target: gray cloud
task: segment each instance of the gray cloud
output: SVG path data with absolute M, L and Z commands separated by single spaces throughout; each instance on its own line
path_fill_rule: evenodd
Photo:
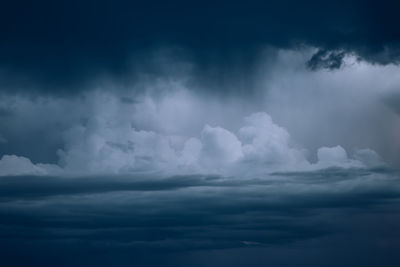
M 0 144 L 2 155 L 15 155 L 14 160 L 9 158 L 7 167 L 26 157 L 32 162 L 24 165 L 26 170 L 34 169 L 37 163 L 54 164 L 41 166 L 59 172 L 57 165 L 78 172 L 105 171 L 109 173 L 134 171 L 187 169 L 199 172 L 205 169 L 216 172 L 210 164 L 215 161 L 217 168 L 230 169 L 218 166 L 234 161 L 246 163 L 248 168 L 261 171 L 261 166 L 277 165 L 281 160 L 286 166 L 303 161 L 317 162 L 318 148 L 342 146 L 350 159 L 365 147 L 374 150 L 387 162 L 397 165 L 399 157 L 394 139 L 396 135 L 396 115 L 382 105 L 382 96 L 390 95 L 399 82 L 395 74 L 399 68 L 395 66 L 377 66 L 358 61 L 353 57 L 345 57 L 345 68 L 334 71 L 310 71 L 303 65 L 314 50 L 309 48 L 300 51 L 284 50 L 267 50 L 253 78 L 252 92 L 246 95 L 230 94 L 218 98 L 214 93 L 203 94 L 193 89 L 200 84 L 193 83 L 191 71 L 185 71 L 174 77 L 162 76 L 154 80 L 145 78 L 133 87 L 142 87 L 128 91 L 111 82 L 105 87 L 95 88 L 77 96 L 64 98 L 44 95 L 35 97 L 3 93 L 2 109 L 10 111 L 0 118 L 3 137 L 9 142 Z M 274 120 L 269 123 L 268 114 L 251 123 L 258 111 L 266 111 Z M 359 155 L 358 161 L 371 161 L 374 156 L 370 153 L 369 159 Z M 231 144 L 240 141 L 239 150 Z M 211 160 L 216 154 L 220 160 Z M 5 166 L 2 171 L 7 173 Z
M 35 95 L 2 93 L 0 122 L 1 132 L 8 143 L 1 143 L 0 178 L 0 255 L 6 266 L 38 265 L 43 266 L 110 266 L 207 266 L 211 264 L 235 266 L 263 266 L 267 262 L 282 266 L 352 266 L 356 265 L 375 266 L 377 261 L 386 266 L 398 266 L 398 196 L 398 172 L 390 168 L 396 160 L 396 114 L 381 99 L 392 94 L 399 83 L 396 65 L 381 66 L 368 64 L 346 55 L 341 69 L 309 71 L 304 64 L 317 49 L 307 48 L 303 50 L 266 50 L 255 72 L 246 95 L 228 87 L 223 94 L 195 89 L 208 83 L 197 82 L 189 69 L 174 75 L 157 75 L 143 78 L 130 89 L 110 80 L 101 87 L 89 87 L 83 92 L 65 97 L 43 94 Z M 350 253 L 356 248 L 363 253 Z M 334 259 L 327 263 L 326 257 Z
M 16 3 L 7 2 L 2 5 L 1 24 L 6 26 L 1 28 L 0 67 L 2 90 L 29 92 L 45 92 L 49 94 L 73 94 L 87 89 L 86 85 L 91 83 L 93 79 L 106 75 L 119 80 L 130 79 L 130 65 L 137 63 L 147 62 L 147 73 L 156 73 L 159 67 L 150 63 L 151 51 L 163 46 L 182 47 L 178 53 L 191 58 L 204 77 L 213 75 L 216 80 L 222 79 L 226 73 L 235 74 L 251 69 L 256 61 L 260 46 L 268 45 L 281 49 L 295 49 L 304 44 L 318 47 L 325 51 L 343 51 L 347 53 L 353 53 L 371 63 L 388 64 L 399 62 L 399 31 L 396 26 L 398 5 L 397 1 L 390 0 L 380 1 L 349 1 L 323 2 L 312 0 L 304 4 L 295 1 L 273 2 L 255 1 L 234 3 L 223 1 L 201 5 L 193 5 L 183 1 L 174 1 L 167 5 L 161 1 L 140 4 L 117 0 L 111 7 L 106 1 L 100 1 L 95 5 L 67 1 L 63 1 L 55 5 L 50 1 L 44 1 L 35 5 L 23 0 Z M 58 17 L 61 9 L 67 15 Z M 225 91 L 225 87 L 215 89 Z
M 319 49 L 315 54 L 314 53 L 308 62 L 307 60 L 307 67 L 308 67 L 312 70 L 316 70 L 322 68 L 330 69 L 331 70 L 338 69 L 342 67 L 344 58 L 346 54 L 344 51 L 330 51 Z
M 154 2 L 120 1 L 47 1 L 33 2 L 16 0 L 0 3 L 0 257 L 2 266 L 305 266 L 375 266 L 398 267 L 400 262 L 399 191 L 400 142 L 398 137 L 400 128 L 398 101 L 400 49 L 398 18 L 399 3 L 392 1 L 250 1 L 245 3 L 222 1 L 196 3 L 185 1 Z
M 362 229 L 374 221 L 374 214 L 379 213 L 383 218 L 390 215 L 393 209 L 398 207 L 397 199 L 400 192 L 397 185 L 398 173 L 390 169 L 346 169 L 336 168 L 310 172 L 282 173 L 256 179 L 228 178 L 217 176 L 178 176 L 161 179 L 154 176 L 116 176 L 68 178 L 31 176 L 5 177 L 0 178 L 1 191 L 0 214 L 3 223 L 0 229 L 1 245 L 13 248 L 17 239 L 23 248 L 22 253 L 27 253 L 32 248 L 36 253 L 32 259 L 37 259 L 52 247 L 57 255 L 61 251 L 73 255 L 80 254 L 72 248 L 87 250 L 86 243 L 96 252 L 106 248 L 115 258 L 120 252 L 123 256 L 128 251 L 134 254 L 165 255 L 177 253 L 190 254 L 194 251 L 210 251 L 222 255 L 226 249 L 243 249 L 278 248 L 290 251 L 290 247 L 300 243 L 333 241 L 344 231 L 350 231 L 352 223 L 358 222 L 358 229 L 351 235 L 358 240 L 362 240 Z M 383 237 L 381 231 L 383 226 L 375 225 L 369 228 L 369 243 Z M 43 262 L 54 262 L 54 258 L 48 257 Z M 152 257 L 143 259 L 150 264 Z M 7 260 L 12 255 L 4 252 Z M 60 250 L 65 245 L 67 249 Z
M 224 175 L 249 176 L 264 175 L 272 171 L 281 170 L 305 170 L 326 168 L 334 166 L 349 168 L 354 167 L 363 168 L 384 165 L 376 153 L 371 149 L 357 150 L 354 156 L 358 159 L 349 158 L 342 146 L 318 148 L 318 161 L 313 165 L 306 159 L 304 151 L 290 145 L 290 136 L 286 130 L 276 125 L 267 113 L 255 113 L 245 118 L 245 124 L 239 130 L 237 135 L 223 128 L 206 125 L 198 138 L 194 137 L 172 136 L 149 131 L 137 130 L 130 125 L 131 121 L 118 121 L 117 117 L 119 113 L 113 114 L 107 113 L 107 117 L 99 117 L 91 118 L 86 126 L 81 125 L 75 126 L 65 134 L 66 145 L 64 150 L 59 150 L 60 161 L 59 165 L 51 164 L 33 164 L 28 158 L 11 155 L 4 155 L 0 160 L 0 175 L 22 175 L 26 174 L 47 175 L 117 174 L 157 172 L 161 175 L 195 173 L 209 174 L 216 173 Z

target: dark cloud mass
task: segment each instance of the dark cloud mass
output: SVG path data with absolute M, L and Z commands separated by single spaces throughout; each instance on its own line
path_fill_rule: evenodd
M 140 62 L 148 62 L 149 53 L 158 47 L 173 46 L 184 48 L 179 54 L 180 58 L 189 56 L 201 69 L 213 68 L 221 73 L 230 71 L 233 64 L 248 62 L 240 70 L 245 71 L 257 57 L 260 47 L 268 45 L 280 48 L 294 48 L 305 44 L 321 48 L 324 51 L 343 51 L 343 53 L 355 53 L 361 58 L 370 62 L 382 64 L 395 63 L 399 61 L 400 32 L 397 26 L 397 12 L 400 8 L 398 1 L 239 1 L 140 1 L 57 1 L 45 1 L 35 2 L 20 0 L 16 1 L 2 1 L 0 8 L 0 59 L 1 81 L 3 89 L 8 87 L 19 88 L 27 84 L 36 88 L 46 88 L 52 92 L 76 90 L 93 78 L 105 73 L 114 77 L 123 77 L 129 69 L 130 64 Z M 312 66 L 334 68 L 340 66 L 340 57 L 336 54 L 336 63 L 315 63 L 319 57 L 315 54 Z M 32 81 L 41 85 L 32 86 Z M 155 66 L 150 66 L 150 73 Z
M 334 51 L 320 50 L 315 53 L 307 63 L 307 67 L 308 67 L 312 70 L 314 70 L 322 68 L 334 70 L 334 69 L 338 69 L 342 66 L 344 57 L 345 57 L 345 52 L 341 51 Z
M 42 266 L 83 266 L 95 264 L 102 266 L 124 266 L 128 265 L 155 266 L 162 262 L 168 266 L 207 266 L 220 263 L 235 266 L 246 266 L 243 260 L 251 262 L 251 266 L 264 266 L 265 261 L 273 261 L 280 266 L 318 266 L 326 260 L 327 253 L 338 253 L 336 259 L 329 260 L 327 266 L 343 265 L 350 266 L 355 262 L 374 267 L 377 261 L 386 266 L 395 266 L 400 260 L 395 252 L 399 247 L 399 236 L 398 217 L 395 212 L 399 210 L 398 200 L 400 193 L 398 186 L 393 187 L 393 182 L 398 183 L 397 173 L 389 169 L 353 170 L 335 168 L 316 172 L 275 173 L 271 176 L 253 179 L 225 178 L 218 176 L 180 176 L 161 179 L 149 176 L 67 178 L 28 176 L 1 178 L 0 231 L 2 261 L 9 266 L 19 266 L 25 264 L 38 264 Z M 341 241 L 343 234 L 353 246 L 351 255 L 335 245 Z M 284 252 L 295 257 L 292 261 L 286 257 L 276 258 L 275 254 Z M 241 260 L 228 263 L 229 259 L 236 259 L 240 255 Z M 315 251 L 310 258 L 308 250 Z M 252 259 L 254 252 L 258 261 Z

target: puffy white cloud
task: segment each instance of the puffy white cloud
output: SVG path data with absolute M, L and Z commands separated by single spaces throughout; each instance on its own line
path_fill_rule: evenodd
M 65 150 L 59 150 L 61 164 L 67 172 L 100 173 L 120 173 L 140 171 L 168 170 L 177 164 L 177 156 L 174 150 L 171 146 L 171 141 L 172 137 L 161 135 L 151 131 L 138 131 L 128 124 L 118 125 L 111 125 L 106 122 L 99 122 L 97 121 L 86 126 L 77 126 L 66 134 L 68 140 Z
M 356 149 L 350 158 L 347 153 L 342 146 L 336 146 L 334 147 L 322 147 L 318 149 L 317 154 L 318 160 L 316 164 L 312 164 L 313 168 L 319 169 L 331 167 L 352 168 L 371 168 L 376 167 L 385 166 L 385 164 L 380 157 L 376 152 L 370 149 Z
M 106 116 L 92 116 L 84 123 L 80 123 L 64 133 L 65 148 L 58 151 L 60 166 L 48 164 L 33 164 L 28 158 L 5 155 L 0 161 L 0 175 L 11 175 L 34 174 L 39 175 L 54 174 L 71 175 L 157 172 L 163 175 L 190 173 L 195 173 L 249 176 L 265 174 L 270 172 L 283 170 L 287 171 L 321 169 L 330 167 L 357 168 L 376 166 L 381 163 L 378 155 L 370 149 L 358 150 L 354 153 L 353 158 L 349 158 L 346 152 L 341 146 L 320 148 L 317 153 L 318 159 L 317 163 L 310 164 L 305 155 L 305 150 L 294 146 L 289 134 L 285 129 L 275 124 L 269 115 L 263 112 L 255 113 L 245 118 L 243 127 L 239 128 L 237 134 L 219 126 L 213 127 L 207 124 L 197 137 L 190 137 L 171 135 L 159 132 L 138 130 L 133 127 L 131 122 L 127 117 L 121 118 L 115 110 L 110 109 Z
M 283 128 L 274 123 L 269 115 L 263 112 L 255 113 L 245 118 L 245 126 L 239 129 L 239 135 L 244 144 L 243 147 L 243 152 L 247 161 L 253 161 L 258 163 L 271 165 L 272 164 L 287 165 L 301 163 L 306 162 L 303 151 L 292 147 L 289 133 Z
M 337 146 L 333 147 L 323 147 L 319 148 L 317 153 L 318 161 L 319 164 L 331 165 L 334 164 L 344 164 L 348 163 L 349 159 L 348 160 L 347 152 L 340 146 Z
M 227 130 L 223 128 L 219 127 L 213 127 L 206 125 L 201 134 L 201 140 L 203 145 L 201 155 L 201 163 L 205 166 L 217 170 L 221 168 L 226 168 L 228 164 L 232 164 L 239 161 L 243 156 L 242 148 L 242 144 L 234 134 Z
M 370 149 L 366 148 L 367 149 L 362 149 L 356 150 L 353 156 L 354 158 L 355 159 L 361 162 L 367 167 L 378 167 L 386 165 L 383 161 L 381 157 L 374 151 Z
M 0 160 L 0 176 L 11 175 L 28 175 L 26 174 L 35 175 L 46 175 L 50 173 L 58 173 L 61 171 L 59 167 L 55 165 L 49 164 L 33 164 L 28 158 L 20 156 L 12 155 L 4 155 Z

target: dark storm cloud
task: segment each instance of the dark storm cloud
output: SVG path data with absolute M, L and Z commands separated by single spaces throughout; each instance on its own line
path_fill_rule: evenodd
M 68 229 L 72 230 L 70 238 L 106 239 L 131 243 L 169 240 L 179 247 L 179 242 L 184 242 L 185 249 L 195 247 L 216 248 L 249 245 L 264 245 L 290 241 L 322 235 L 328 227 L 315 220 L 322 215 L 316 210 L 325 209 L 367 209 L 370 213 L 376 205 L 390 202 L 400 196 L 398 188 L 391 185 L 398 180 L 397 173 L 390 170 L 380 169 L 370 171 L 358 169 L 351 170 L 349 175 L 345 169 L 328 169 L 314 172 L 279 173 L 269 178 L 247 179 L 212 176 L 179 176 L 161 179 L 139 176 L 63 178 L 54 177 L 26 176 L 3 177 L 0 179 L 1 189 L 0 213 L 2 225 L 6 229 L 17 227 L 29 227 L 33 231 L 2 232 L 2 237 L 29 238 L 33 234 L 42 235 L 42 238 L 68 238 Z M 148 233 L 137 233 L 141 229 L 148 229 Z
M 203 187 L 232 188 L 244 186 L 268 186 L 270 187 L 293 183 L 304 184 L 324 185 L 328 183 L 333 183 L 349 181 L 355 177 L 367 177 L 373 174 L 387 175 L 395 177 L 399 173 L 392 169 L 384 167 L 368 169 L 360 168 L 345 169 L 336 167 L 314 171 L 276 172 L 270 175 L 274 178 L 265 179 L 255 178 L 249 179 L 231 178 L 223 178 L 219 176 L 201 175 L 186 175 L 176 176 L 160 179 L 155 179 L 150 174 L 136 175 L 131 175 L 87 176 L 72 178 L 49 176 L 4 176 L 0 178 L 0 198 L 4 201 L 10 201 L 18 199 L 24 200 L 59 196 L 93 194 L 124 191 L 166 191 L 184 189 L 195 187 Z
M 163 263 L 173 266 L 201 265 L 194 253 L 211 253 L 222 256 L 229 249 L 241 249 L 238 255 L 246 255 L 246 251 L 254 249 L 275 249 L 292 253 L 292 245 L 304 243 L 312 249 L 321 249 L 319 243 L 329 250 L 333 242 L 340 242 L 340 247 L 348 242 L 336 241 L 343 234 L 351 237 L 350 246 L 362 242 L 364 246 L 388 238 L 386 232 L 382 232 L 385 227 L 391 227 L 390 235 L 394 238 L 400 235 L 398 227 L 388 223 L 395 221 L 395 211 L 399 208 L 397 200 L 399 196 L 397 172 L 389 169 L 353 169 L 349 171 L 337 168 L 310 172 L 277 173 L 271 177 L 253 179 L 225 178 L 214 176 L 179 176 L 161 179 L 141 176 L 88 177 L 70 178 L 30 176 L 1 177 L 0 224 L 0 252 L 3 262 L 10 263 L 6 266 L 20 266 L 27 262 L 40 262 L 41 267 L 57 263 L 61 266 L 83 266 L 90 264 L 121 266 L 135 262 L 139 265 L 156 266 L 155 258 L 170 258 Z M 373 255 L 389 255 L 390 247 L 378 248 Z M 376 224 L 374 217 L 379 214 L 383 225 Z M 398 263 L 398 257 L 384 260 L 390 263 Z M 368 228 L 368 241 L 364 240 L 364 228 Z M 347 258 L 359 261 L 357 254 Z M 243 266 L 247 264 L 237 262 L 231 266 Z M 395 249 L 400 244 L 394 243 Z
M 321 50 L 321 49 L 315 53 L 307 63 L 307 67 L 308 67 L 312 70 L 316 70 L 322 68 L 334 70 L 334 69 L 338 69 L 342 66 L 344 57 L 345 57 L 345 52 L 343 51 L 333 51 Z
M 197 3 L 190 1 L 35 1 L 16 0 L 0 2 L 0 266 L 370 266 L 398 267 L 400 262 L 400 195 L 399 172 L 385 165 L 378 154 L 395 163 L 399 151 L 397 122 L 400 104 L 397 94 L 390 94 L 398 83 L 398 66 L 376 66 L 400 62 L 400 30 L 397 26 L 399 3 L 394 1 L 204 1 Z M 349 63 L 352 67 L 337 71 L 317 71 L 321 69 L 336 70 Z M 380 107 L 383 100 L 395 113 Z M 283 164 L 275 170 L 273 163 Z M 178 175 L 187 172 L 199 175 Z
M 14 177 L 10 176 L 2 177 L 0 180 L 1 187 L 0 192 L 0 198 L 4 200 L 19 198 L 23 199 L 48 197 L 61 195 L 90 194 L 124 191 L 145 191 L 174 190 L 188 187 L 213 185 L 210 181 L 217 179 L 211 176 L 204 177 L 200 176 L 180 176 L 168 178 L 161 180 L 154 180 L 146 175 L 136 177 L 128 176 L 124 177 L 118 176 L 90 177 L 72 178 L 64 178 L 47 176 L 43 177 L 39 176 L 18 176 Z
M 65 91 L 77 90 L 93 78 L 106 74 L 122 81 L 128 79 L 126 73 L 134 64 L 139 64 L 144 72 L 157 72 L 157 67 L 149 63 L 150 52 L 158 47 L 173 46 L 184 48 L 177 51 L 177 55 L 196 63 L 199 72 L 209 77 L 211 68 L 221 78 L 221 74 L 231 71 L 238 64 L 245 66 L 240 69 L 245 71 L 256 58 L 260 47 L 267 45 L 283 48 L 289 48 L 304 44 L 320 47 L 324 51 L 335 51 L 354 52 L 363 59 L 382 64 L 399 62 L 399 29 L 397 25 L 397 11 L 400 7 L 397 1 L 270 1 L 248 1 L 244 2 L 220 1 L 191 2 L 183 1 L 152 1 L 148 2 L 126 1 L 47 1 L 33 2 L 21 0 L 17 1 L 3 1 L 0 7 L 0 64 L 2 88 L 38 87 L 53 91 L 61 89 Z M 340 66 L 340 57 L 336 54 L 335 59 L 328 64 L 313 64 L 330 68 Z

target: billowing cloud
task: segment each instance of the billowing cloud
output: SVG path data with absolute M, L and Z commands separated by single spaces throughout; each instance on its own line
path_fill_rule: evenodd
M 39 174 L 37 175 L 43 174 L 41 175 L 46 174 L 46 171 L 38 166 L 34 165 L 28 158 L 15 156 L 16 155 L 4 155 L 0 160 L 0 175 L 11 175 L 32 174 Z
M 303 163 L 305 159 L 302 151 L 291 146 L 292 141 L 288 132 L 283 128 L 275 124 L 267 113 L 255 113 L 245 118 L 245 126 L 239 129 L 239 135 L 244 142 L 243 151 L 247 160 L 256 162 L 259 164 L 282 164 Z
M 220 127 L 213 127 L 206 125 L 201 133 L 202 149 L 200 156 L 202 157 L 202 163 L 206 165 L 222 168 L 227 167 L 226 165 L 237 162 L 241 160 L 243 156 L 242 148 L 242 144 L 234 134 L 227 130 Z
M 56 165 L 50 164 L 34 164 L 27 158 L 21 156 L 9 155 L 3 155 L 0 161 L 0 176 L 15 175 L 26 175 L 28 174 L 33 175 L 37 175 L 58 174 L 63 172 L 60 167 Z
M 196 89 L 199 85 L 188 70 L 176 76 L 160 76 L 154 80 L 145 78 L 136 84 L 130 91 L 115 84 L 89 90 L 81 94 L 64 98 L 46 95 L 34 97 L 23 95 L 3 93 L 3 97 L 0 101 L 0 124 L 5 142 L 0 143 L 2 154 L 16 158 L 15 162 L 23 162 L 22 157 L 30 162 L 20 166 L 29 166 L 21 173 L 17 163 L 11 164 L 4 159 L 4 174 L 46 174 L 62 173 L 66 175 L 138 173 L 157 172 L 165 175 L 201 173 L 206 174 L 214 173 L 226 175 L 262 175 L 269 172 L 295 170 L 309 170 L 333 167 L 354 168 L 366 168 L 383 165 L 385 160 L 392 164 L 398 162 L 396 131 L 397 114 L 387 108 L 384 96 L 390 95 L 400 82 L 395 74 L 399 68 L 395 66 L 377 66 L 358 61 L 353 57 L 345 56 L 345 68 L 334 71 L 317 70 L 311 72 L 304 64 L 313 49 L 307 48 L 300 51 L 278 50 L 268 50 L 248 94 L 224 94 L 219 97 L 214 93 L 199 93 Z
M 400 267 L 400 189 L 398 168 L 400 164 L 400 100 L 400 31 L 398 25 L 399 1 L 390 0 L 374 1 L 225 1 L 76 1 L 72 0 L 44 1 L 13 0 L 0 2 L 0 266 L 171 266 L 176 267 L 233 266 L 335 266 Z
M 186 138 L 182 136 L 166 135 L 151 131 L 137 130 L 127 121 L 123 120 L 117 121 L 118 114 L 109 113 L 103 117 L 93 116 L 83 125 L 78 125 L 65 132 L 65 148 L 58 151 L 60 166 L 48 164 L 33 164 L 28 158 L 11 155 L 5 155 L 0 161 L 1 175 L 10 175 L 33 174 L 41 175 L 50 174 L 78 175 L 87 174 L 122 174 L 144 172 L 159 172 L 164 176 L 168 174 L 199 173 L 205 174 L 244 175 L 266 174 L 279 170 L 307 170 L 333 167 L 354 168 L 363 168 L 380 164 L 377 153 L 369 149 L 356 151 L 356 159 L 349 158 L 345 150 L 341 146 L 331 147 L 323 147 L 318 150 L 318 160 L 317 164 L 312 164 L 306 159 L 305 150 L 293 146 L 292 141 L 288 132 L 274 123 L 268 114 L 259 112 L 244 118 L 244 126 L 239 129 L 237 134 L 218 126 L 205 125 L 198 137 Z

